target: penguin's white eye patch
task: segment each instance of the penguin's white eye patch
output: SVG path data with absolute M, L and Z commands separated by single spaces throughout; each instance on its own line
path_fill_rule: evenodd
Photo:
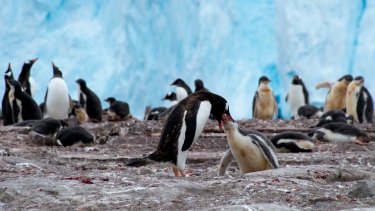
M 229 109 L 229 104 L 227 103 L 226 102 L 225 111 L 228 111 Z
M 11 76 L 11 72 L 6 72 L 5 75 L 7 76 Z

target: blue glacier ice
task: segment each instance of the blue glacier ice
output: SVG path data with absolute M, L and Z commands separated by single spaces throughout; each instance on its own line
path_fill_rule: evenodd
M 375 17 L 375 2 L 363 0 L 238 0 L 234 1 L 222 0 L 207 1 L 195 0 L 61 0 L 2 0 L 0 11 L 0 70 L 6 71 L 7 63 L 11 62 L 17 76 L 24 61 L 35 57 L 39 58 L 32 70 L 32 76 L 37 82 L 37 101 L 42 102 L 47 84 L 52 75 L 51 60 L 62 69 L 73 99 L 77 94 L 77 86 L 74 81 L 79 78 L 84 78 L 101 99 L 114 96 L 129 103 L 133 114 L 141 119 L 146 105 L 154 106 L 169 105 L 160 99 L 174 88 L 168 85 L 177 78 L 182 78 L 192 87 L 195 79 L 201 78 L 210 90 L 225 97 L 230 102 L 232 115 L 238 119 L 251 117 L 251 103 L 260 76 L 267 75 L 272 79 L 271 85 L 279 101 L 283 116 L 288 118 L 288 109 L 283 101 L 290 81 L 293 74 L 299 74 L 304 80 L 310 92 L 312 101 L 316 104 L 323 104 L 327 90 L 315 90 L 315 84 L 325 80 L 335 81 L 344 74 L 363 75 L 370 92 L 375 92 L 374 76 L 375 62 L 375 29 L 372 24 Z

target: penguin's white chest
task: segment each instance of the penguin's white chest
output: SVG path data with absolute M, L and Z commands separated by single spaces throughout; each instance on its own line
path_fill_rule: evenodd
M 329 141 L 332 142 L 354 142 L 356 138 L 356 136 L 352 135 L 354 136 L 345 135 L 338 133 L 336 133 L 330 130 L 324 128 L 320 128 L 318 131 L 322 132 L 326 135 L 324 135 L 324 139 Z
M 184 88 L 180 87 L 176 87 L 176 97 L 178 102 L 179 102 L 188 96 L 188 94 L 186 90 Z
M 289 88 L 288 97 L 288 101 L 290 108 L 292 116 L 297 117 L 298 112 L 298 108 L 304 105 L 305 105 L 305 97 L 303 91 L 303 89 L 301 85 L 294 85 L 292 84 Z
M 31 96 L 34 97 L 36 92 L 36 83 L 34 79 L 30 76 L 29 79 L 30 86 Z
M 347 111 L 346 112 L 348 115 L 352 115 L 355 121 L 358 122 L 357 107 L 359 95 L 360 89 L 360 87 L 355 85 L 356 84 L 351 83 L 348 87 L 346 97 L 346 107 Z
M 70 105 L 69 100 L 69 95 L 67 86 L 65 82 L 62 78 L 52 78 L 48 86 L 48 90 L 46 102 L 46 117 L 49 117 L 57 119 L 63 119 L 68 118 L 69 109 Z
M 13 123 L 23 122 L 21 121 L 23 121 L 22 114 L 22 102 L 19 100 L 15 98 L 14 94 L 14 90 L 12 89 L 11 88 L 8 94 L 8 97 L 9 101 L 12 111 L 15 109 L 13 103 L 15 101 L 18 107 L 19 111 L 19 112 L 17 117 L 18 121 Z
M 82 91 L 79 87 L 78 94 L 79 95 L 78 98 L 81 102 L 82 99 L 84 103 L 83 107 L 86 109 L 87 109 L 87 95 L 83 92 Z

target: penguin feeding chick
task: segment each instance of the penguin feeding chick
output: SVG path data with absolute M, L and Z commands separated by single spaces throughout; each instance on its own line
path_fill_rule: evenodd
M 184 170 L 187 157 L 187 153 L 192 144 L 201 134 L 211 112 L 221 127 L 222 116 L 226 114 L 226 120 L 231 118 L 229 111 L 229 106 L 226 100 L 221 96 L 208 92 L 198 92 L 190 95 L 180 102 L 176 106 L 171 112 L 163 127 L 160 140 L 156 150 L 149 155 L 143 158 L 136 158 L 126 165 L 136 167 L 146 165 L 153 162 L 169 162 L 173 164 L 173 171 L 176 176 L 187 176 Z
M 192 92 L 190 88 L 182 79 L 178 78 L 170 85 L 172 85 L 176 86 L 176 93 L 177 101 L 179 102 L 188 96 L 188 95 L 192 94 Z
M 2 101 L 2 110 L 3 124 L 4 126 L 13 124 L 13 116 L 11 106 L 9 100 L 9 95 L 10 87 L 8 83 L 6 82 L 9 80 L 14 80 L 14 78 L 13 73 L 11 67 L 11 65 L 10 62 L 4 76 L 5 85 L 5 89 Z
M 69 113 L 71 105 L 70 98 L 67 85 L 64 79 L 63 80 L 63 75 L 60 69 L 52 62 L 53 72 L 53 76 L 48 85 L 45 97 L 45 116 L 56 119 L 64 119 L 68 118 Z
M 105 100 L 110 106 L 107 111 L 109 121 L 118 121 L 127 120 L 131 118 L 132 117 L 128 103 L 116 100 L 114 97 L 110 97 Z
M 221 160 L 219 167 L 219 175 L 224 175 L 226 170 L 233 158 L 235 158 L 240 168 L 242 174 L 246 173 L 265 170 L 279 168 L 278 160 L 274 151 L 274 147 L 267 137 L 260 133 L 256 131 L 244 131 L 239 128 L 237 123 L 233 122 L 225 113 L 222 118 L 223 126 L 230 148 L 225 154 Z
M 290 152 L 296 153 L 301 152 L 311 152 L 314 148 L 315 144 L 315 140 L 309 136 L 305 134 L 297 132 L 283 132 L 274 136 L 270 139 L 273 144 L 276 148 L 285 149 Z
M 89 117 L 92 122 L 101 122 L 102 120 L 102 106 L 100 100 L 96 94 L 90 89 L 87 86 L 86 81 L 82 79 L 75 80 L 79 87 L 79 98 L 78 98 L 80 103 L 85 109 Z
M 373 123 L 374 106 L 372 97 L 366 87 L 364 87 L 364 79 L 362 76 L 358 76 L 350 83 L 347 90 L 346 99 L 346 114 L 348 115 L 352 115 L 355 122 L 364 123 L 362 122 Z
M 37 58 L 26 61 L 23 65 L 18 80 L 21 84 L 22 87 L 24 91 L 32 97 L 34 97 L 35 93 L 35 82 L 31 76 L 30 75 L 30 71 L 33 64 L 39 59 Z
M 18 81 L 14 80 L 7 80 L 7 82 L 10 88 L 8 95 L 12 114 L 14 124 L 15 123 L 21 122 L 25 120 L 38 120 L 43 118 L 43 117 L 38 105 L 29 94 L 26 93 L 22 90 L 21 85 Z
M 299 119 L 298 110 L 300 107 L 309 104 L 309 95 L 307 90 L 302 80 L 299 76 L 295 75 L 289 88 L 289 90 L 285 100 L 289 105 L 291 113 L 291 119 Z
M 313 138 L 314 138 L 320 141 L 339 142 L 354 142 L 361 145 L 366 145 L 370 140 L 367 134 L 359 129 L 353 126 L 354 125 L 349 125 L 345 123 L 337 122 L 333 122 L 324 125 L 320 128 L 316 130 L 313 136 Z
M 253 99 L 253 118 L 260 119 L 273 119 L 274 114 L 278 115 L 278 112 L 277 103 L 271 87 L 267 84 L 272 81 L 265 76 L 263 76 L 259 79 L 259 83 L 258 88 Z
M 326 101 L 324 107 L 324 112 L 330 111 L 334 109 L 345 109 L 346 107 L 346 96 L 347 88 L 349 84 L 353 79 L 354 78 L 350 75 L 346 75 L 342 77 L 330 87 L 330 89 L 326 97 Z

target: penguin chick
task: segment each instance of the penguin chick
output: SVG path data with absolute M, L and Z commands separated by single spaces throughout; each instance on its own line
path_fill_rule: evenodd
M 102 106 L 100 100 L 96 94 L 90 89 L 88 87 L 85 80 L 81 79 L 75 80 L 79 87 L 79 100 L 80 104 L 84 107 L 87 113 L 87 114 L 92 122 L 101 122 L 102 118 Z
M 21 84 L 22 87 L 24 91 L 32 97 L 35 95 L 35 81 L 31 78 L 30 73 L 31 68 L 33 65 L 38 59 L 39 58 L 37 58 L 26 61 L 23 65 L 18 80 Z
M 200 79 L 196 79 L 194 83 L 195 83 L 195 92 L 202 91 L 209 91 L 208 89 L 204 87 L 204 84 L 202 80 Z
M 268 83 L 272 81 L 265 76 L 263 76 L 259 79 L 259 83 L 258 88 L 253 99 L 253 118 L 260 119 L 273 119 L 275 113 L 277 118 L 278 114 L 277 104 L 271 88 L 268 84 Z
M 170 106 L 173 106 L 177 104 L 178 103 L 177 98 L 177 97 L 176 93 L 172 92 L 170 92 L 161 100 L 169 100 L 170 102 Z
M 234 157 L 239 165 L 242 174 L 258 171 L 279 168 L 278 160 L 274 151 L 274 147 L 267 137 L 262 134 L 258 132 L 250 131 L 244 131 L 238 128 L 238 124 L 228 119 L 226 115 L 223 115 L 223 127 L 230 147 L 230 151 L 227 151 L 223 158 L 221 160 L 219 167 L 219 175 L 224 175 L 226 169 L 230 163 L 229 159 Z M 230 157 L 229 153 L 234 154 Z
M 116 100 L 114 97 L 110 97 L 105 100 L 110 106 L 107 111 L 109 121 L 118 121 L 127 120 L 131 118 L 132 116 L 130 113 L 130 109 L 128 103 Z
M 83 124 L 87 122 L 88 122 L 89 118 L 89 117 L 86 111 L 85 110 L 79 103 L 75 103 L 73 108 L 73 112 L 77 119 L 79 123 L 79 124 Z
M 9 100 L 9 95 L 10 87 L 7 82 L 7 80 L 13 80 L 14 78 L 10 62 L 8 65 L 7 71 L 6 69 L 4 76 L 5 85 L 5 89 L 2 101 L 2 110 L 3 124 L 4 126 L 13 124 L 13 118 L 11 106 Z
M 309 95 L 307 90 L 302 80 L 299 76 L 295 75 L 293 78 L 291 85 L 290 85 L 288 93 L 286 97 L 286 101 L 289 105 L 291 113 L 291 118 L 294 119 L 299 119 L 298 110 L 301 106 L 307 105 L 309 102 Z
M 67 127 L 68 125 L 65 121 L 61 120 L 57 120 L 52 118 L 47 118 L 34 122 L 33 127 L 32 125 L 31 130 L 38 134 L 52 138 L 53 138 L 60 129 L 64 127 Z
M 176 86 L 176 93 L 177 101 L 179 102 L 188 96 L 188 95 L 192 94 L 192 92 L 190 88 L 182 79 L 178 78 L 170 85 L 172 85 Z
M 294 153 L 301 152 L 311 152 L 314 148 L 315 144 L 315 140 L 305 134 L 297 132 L 282 132 L 272 137 L 270 140 L 276 148 L 283 148 L 289 151 Z
M 350 75 L 345 75 L 332 85 L 327 95 L 326 100 L 324 107 L 324 112 L 330 111 L 336 109 L 344 109 L 346 106 L 346 96 L 347 88 L 349 84 L 353 79 L 354 78 Z
M 87 144 L 85 143 L 90 143 L 95 141 L 95 136 L 89 132 L 84 128 L 79 126 L 72 126 L 74 127 L 69 127 L 63 128 L 58 132 L 56 136 L 56 140 L 57 144 L 65 147 L 66 146 L 71 146 L 75 144 L 82 143 Z
M 373 102 L 372 97 L 364 85 L 364 79 L 362 76 L 358 76 L 350 83 L 347 90 L 346 99 L 346 114 L 349 115 L 353 116 L 354 121 L 357 122 L 361 123 L 365 122 L 372 123 L 373 119 L 374 106 Z
M 301 118 L 305 118 L 309 119 L 314 118 L 319 118 L 321 117 L 323 113 L 320 109 L 315 106 L 311 105 L 305 105 L 298 108 L 298 117 Z
M 324 125 L 320 128 L 316 130 L 313 136 L 313 138 L 319 140 L 319 141 L 340 142 L 354 142 L 361 145 L 366 145 L 370 140 L 367 134 L 354 126 L 339 122 L 333 122 Z
M 324 113 L 320 118 L 316 126 L 316 127 L 320 127 L 326 124 L 333 122 L 338 122 L 345 123 L 349 124 L 351 121 L 350 122 L 350 117 L 347 117 L 344 111 L 337 109 L 335 109 Z
M 173 164 L 173 171 L 176 176 L 187 176 L 184 170 L 187 157 L 188 150 L 201 133 L 211 112 L 219 124 L 220 127 L 223 114 L 227 114 L 227 118 L 231 118 L 229 111 L 229 106 L 226 100 L 221 96 L 208 92 L 198 92 L 190 95 L 180 102 L 176 106 L 171 112 L 163 127 L 160 140 L 156 150 L 149 155 L 143 158 L 135 158 L 126 165 L 136 167 L 146 165 L 153 162 L 169 162 Z

